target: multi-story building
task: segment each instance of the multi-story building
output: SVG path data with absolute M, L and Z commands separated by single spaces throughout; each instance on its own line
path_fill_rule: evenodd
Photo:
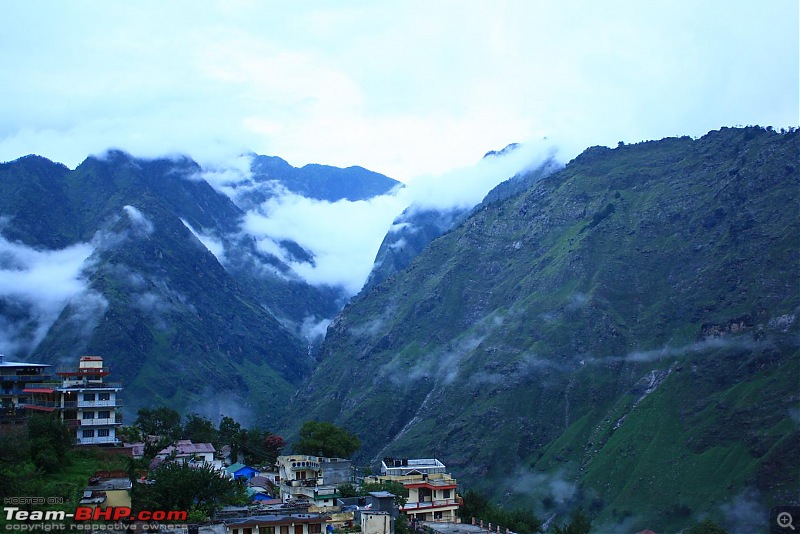
M 0 355 L 0 423 L 20 423 L 24 421 L 24 405 L 28 402 L 29 394 L 23 391 L 28 387 L 33 387 L 39 383 L 52 381 L 49 365 L 33 363 L 5 361 L 2 355 Z
M 281 499 L 284 503 L 294 500 L 306 500 L 319 507 L 332 507 L 339 496 L 337 492 L 337 485 L 353 482 L 352 462 L 346 459 L 301 455 L 290 455 L 288 456 L 279 456 L 277 460 L 279 485 L 281 495 Z
M 408 491 L 409 495 L 406 503 L 400 510 L 412 519 L 423 521 L 459 522 L 457 511 L 461 504 L 456 494 L 457 481 L 446 472 L 446 466 L 437 459 L 406 459 L 384 458 L 381 467 L 381 475 L 373 478 L 379 482 L 392 481 L 401 483 Z
M 122 404 L 118 394 L 122 389 L 121 384 L 108 382 L 104 379 L 110 374 L 109 368 L 104 366 L 102 356 L 82 356 L 78 368 L 61 369 L 55 373 L 60 378 L 60 382 L 33 384 L 22 390 L 31 396 L 25 404 L 26 409 L 57 413 L 60 418 L 74 431 L 77 444 L 110 444 L 117 443 L 116 430 L 122 423 L 120 409 Z
M 327 522 L 325 514 L 292 514 L 250 516 L 242 518 L 225 521 L 225 534 L 321 534 L 327 530 Z

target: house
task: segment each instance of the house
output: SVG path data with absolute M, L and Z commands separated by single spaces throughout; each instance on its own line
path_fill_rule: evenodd
M 395 518 L 386 512 L 374 511 L 362 511 L 360 517 L 361 534 L 394 534 L 395 530 Z
M 257 470 L 251 467 L 245 465 L 241 463 L 235 463 L 224 469 L 230 478 L 236 479 L 240 478 L 248 481 L 254 477 L 258 472 Z
M 338 497 L 337 488 L 340 484 L 348 483 L 354 481 L 352 463 L 349 459 L 332 458 L 304 455 L 278 456 L 277 462 L 279 487 L 281 498 L 284 503 L 295 500 L 303 500 L 322 508 L 335 506 L 335 501 Z
M 461 503 L 456 494 L 457 482 L 446 471 L 446 466 L 437 459 L 398 459 L 387 457 L 382 462 L 380 476 L 372 477 L 372 481 L 381 482 L 392 481 L 401 483 L 408 490 L 409 494 L 407 501 L 400 511 L 408 515 L 410 520 L 450 522 L 455 523 L 460 522 L 457 513 Z
M 122 423 L 120 409 L 122 404 L 118 394 L 122 389 L 121 383 L 106 382 L 105 377 L 110 374 L 109 368 L 103 365 L 103 358 L 99 356 L 81 356 L 78 368 L 65 368 L 55 372 L 60 381 L 52 382 L 28 383 L 22 392 L 31 396 L 24 403 L 24 409 L 58 414 L 59 418 L 67 424 L 79 445 L 112 444 L 117 443 L 116 430 Z
M 25 411 L 24 406 L 27 402 L 29 394 L 24 392 L 27 386 L 34 387 L 39 383 L 52 381 L 52 376 L 50 372 L 50 365 L 33 363 L 6 361 L 0 354 L 0 424 L 20 424 L 24 422 Z
M 87 486 L 85 486 L 82 497 L 79 502 L 80 505 L 95 508 L 105 509 L 110 506 L 115 507 L 131 507 L 131 498 L 132 482 L 125 473 L 121 472 L 96 472 L 94 476 L 90 478 Z
M 222 470 L 221 462 L 215 458 L 215 451 L 214 446 L 210 443 L 194 443 L 190 440 L 178 440 L 175 444 L 164 448 L 159 451 L 151 463 L 150 469 L 153 469 L 164 462 L 170 461 L 199 466 L 206 464 L 216 469 Z
M 326 530 L 327 524 L 326 516 L 322 514 L 289 514 L 283 515 L 277 514 L 275 515 L 265 515 L 226 520 L 226 534 L 320 534 Z

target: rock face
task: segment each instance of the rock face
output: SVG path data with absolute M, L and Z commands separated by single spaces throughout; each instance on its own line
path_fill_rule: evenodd
M 679 529 L 700 512 L 720 516 L 722 506 L 751 491 L 760 507 L 797 500 L 799 461 L 787 452 L 798 445 L 798 328 L 792 318 L 799 306 L 800 229 L 798 209 L 800 134 L 752 128 L 714 131 L 700 139 L 676 138 L 625 146 L 588 149 L 564 168 L 505 200 L 485 203 L 458 227 L 432 242 L 398 274 L 363 291 L 330 326 L 318 367 L 291 405 L 290 418 L 331 420 L 357 432 L 364 446 L 359 460 L 368 462 L 386 455 L 436 456 L 454 469 L 465 486 L 535 508 L 543 514 L 582 504 L 600 524 L 634 528 L 657 524 Z

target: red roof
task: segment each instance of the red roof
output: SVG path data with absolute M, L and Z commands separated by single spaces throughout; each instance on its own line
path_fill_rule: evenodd
M 51 388 L 25 388 L 24 387 L 23 392 L 28 393 L 53 393 L 55 389 Z
M 33 405 L 29 405 L 25 404 L 25 409 L 29 409 L 45 411 L 50 412 L 54 411 L 56 409 L 53 407 L 48 407 Z

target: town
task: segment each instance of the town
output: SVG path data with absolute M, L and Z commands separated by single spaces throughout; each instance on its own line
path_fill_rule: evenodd
M 285 444 L 280 436 L 245 430 L 231 418 L 225 417 L 217 431 L 208 420 L 192 414 L 181 434 L 180 415 L 168 408 L 140 410 L 136 426 L 122 426 L 122 384 L 109 381 L 110 370 L 99 356 L 81 356 L 76 367 L 62 367 L 53 372 L 48 364 L 0 361 L 1 410 L 0 428 L 5 436 L 44 416 L 52 423 L 60 424 L 67 434 L 66 441 L 79 449 L 95 451 L 108 458 L 108 465 L 119 467 L 91 472 L 77 502 L 69 503 L 58 497 L 48 497 L 46 502 L 60 502 L 67 510 L 72 503 L 76 513 L 57 516 L 31 508 L 6 508 L 6 520 L 30 520 L 58 517 L 82 521 L 112 521 L 128 530 L 139 522 L 161 520 L 158 530 L 213 534 L 308 534 L 360 532 L 366 534 L 386 534 L 398 532 L 512 532 L 509 528 L 474 517 L 462 520 L 463 497 L 458 493 L 458 482 L 437 458 L 383 458 L 377 471 L 357 466 L 348 457 L 358 446 L 357 438 L 326 423 L 309 423 L 303 428 L 315 434 L 313 445 L 294 444 L 295 454 L 281 454 Z M 348 443 L 343 449 L 318 450 L 327 432 L 340 433 Z M 5 504 L 23 502 L 25 496 L 9 495 Z M 209 493 L 200 489 L 213 486 Z M 181 491 L 188 496 L 181 502 Z

